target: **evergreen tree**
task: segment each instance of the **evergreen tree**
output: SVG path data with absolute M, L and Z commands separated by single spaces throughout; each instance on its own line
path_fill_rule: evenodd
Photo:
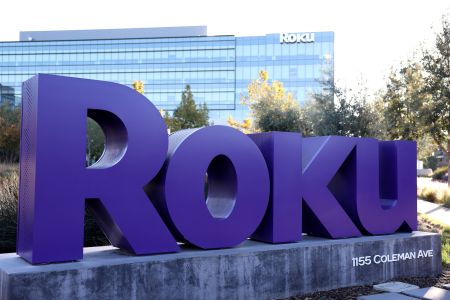
M 442 26 L 441 31 L 436 34 L 435 48 L 429 51 L 425 51 L 422 61 L 425 72 L 425 92 L 431 95 L 426 100 L 423 105 L 421 112 L 424 130 L 428 132 L 438 147 L 445 153 L 447 153 L 448 167 L 449 176 L 450 174 L 450 22 L 449 15 L 442 17 Z M 450 176 L 447 184 L 450 186 Z
M 429 95 L 422 92 L 425 86 L 425 82 L 423 76 L 422 66 L 418 63 L 409 61 L 397 72 L 392 70 L 388 80 L 386 91 L 382 94 L 382 98 L 385 104 L 385 118 L 388 128 L 388 135 L 390 139 L 397 139 L 416 140 L 426 133 L 421 123 L 420 113 Z
M 334 135 L 360 137 L 371 137 L 382 138 L 384 132 L 382 116 L 378 111 L 379 107 L 378 103 L 369 103 L 367 89 L 362 82 L 355 90 L 350 90 L 338 87 L 335 83 L 332 75 L 329 71 L 325 71 L 323 78 L 320 82 L 322 91 L 312 94 L 312 100 L 305 107 L 305 113 L 308 118 L 313 130 L 313 134 L 319 136 Z
M 201 127 L 209 125 L 209 113 L 207 107 L 205 103 L 199 107 L 196 104 L 191 90 L 190 85 L 186 85 L 185 89 L 182 93 L 182 97 L 181 101 L 179 105 L 175 110 L 171 119 L 167 114 L 165 117 L 166 122 L 171 131 L 176 131 L 184 129 Z
M 13 162 L 17 162 L 19 159 L 20 127 L 21 109 L 13 104 L 9 102 L 4 102 L 0 104 L 0 161 Z

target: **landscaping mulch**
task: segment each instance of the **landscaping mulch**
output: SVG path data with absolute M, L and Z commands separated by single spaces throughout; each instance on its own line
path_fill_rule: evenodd
M 287 298 L 289 300 L 332 300 L 351 299 L 355 299 L 359 296 L 375 294 L 381 293 L 379 291 L 375 291 L 371 285 L 369 286 L 359 286 L 344 288 L 337 289 L 328 291 L 318 292 L 313 293 L 302 296 L 298 296 Z M 400 281 L 419 286 L 421 288 L 434 286 L 441 287 L 445 284 L 450 284 L 450 266 L 445 266 L 447 267 L 443 267 L 443 272 L 441 276 L 437 277 L 421 277 L 399 278 L 394 279 L 389 281 Z
M 375 291 L 372 286 L 355 286 L 357 287 L 352 287 L 337 289 L 329 291 L 319 292 L 314 293 L 303 296 L 299 296 L 287 298 L 287 299 L 292 300 L 326 300 L 351 299 L 355 299 L 360 296 L 366 295 L 377 294 L 381 292 Z

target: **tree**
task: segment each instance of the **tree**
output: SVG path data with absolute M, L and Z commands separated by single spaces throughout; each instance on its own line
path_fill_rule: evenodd
M 171 118 L 166 112 L 165 118 L 167 125 L 171 131 L 177 131 L 182 129 L 195 128 L 201 127 L 209 125 L 209 113 L 207 107 L 205 103 L 198 108 L 196 104 L 191 90 L 190 85 L 186 85 L 185 89 L 182 93 L 182 97 L 181 101 L 179 105 L 175 110 Z
M 385 104 L 385 118 L 389 129 L 388 134 L 390 139 L 402 139 L 417 140 L 426 133 L 422 125 L 420 114 L 424 103 L 428 101 L 429 95 L 422 92 L 425 86 L 425 82 L 423 76 L 423 70 L 420 63 L 409 61 L 401 67 L 399 71 L 391 70 L 388 80 L 386 90 L 381 96 Z
M 361 137 L 370 137 L 380 139 L 386 139 L 386 126 L 383 111 L 384 108 L 382 104 L 379 100 L 369 100 L 369 94 L 365 83 L 360 82 L 357 88 L 348 92 L 349 99 L 351 108 L 352 122 L 350 127 L 352 136 Z
M 0 106 L 0 160 L 8 162 L 17 162 L 19 159 L 20 129 L 20 125 L 21 111 L 20 107 L 18 107 L 8 102 L 3 102 Z
M 321 85 L 321 91 L 312 94 L 312 100 L 305 107 L 306 113 L 312 127 L 313 134 L 321 136 L 330 135 L 334 135 L 360 137 L 374 137 L 379 138 L 383 136 L 382 117 L 379 111 L 380 108 L 378 103 L 368 101 L 368 94 L 366 86 L 361 82 L 355 90 L 340 88 L 335 84 L 333 74 L 329 71 L 325 71 L 322 79 L 319 81 Z
M 99 124 L 90 118 L 87 118 L 87 137 L 86 160 L 86 165 L 89 166 L 95 162 L 99 160 L 104 151 L 105 147 L 105 136 L 103 131 Z
M 347 119 L 350 114 L 349 105 L 341 95 L 342 93 L 341 89 L 337 88 L 334 82 L 334 78 L 330 72 L 324 72 L 323 78 L 319 82 L 321 86 L 321 92 L 315 93 L 312 94 L 312 100 L 306 106 L 307 114 L 311 122 L 314 135 L 324 136 L 329 135 L 338 135 L 345 136 L 349 134 L 349 123 Z
M 449 175 L 450 173 L 450 20 L 448 15 L 442 17 L 442 27 L 440 32 L 436 33 L 435 48 L 430 50 L 425 50 L 422 61 L 425 73 L 425 83 L 424 90 L 429 96 L 423 104 L 421 111 L 421 115 L 423 123 L 423 129 L 428 132 L 438 147 L 445 153 L 447 153 L 448 167 Z M 448 184 L 450 188 L 450 176 L 449 176 Z
M 261 114 L 258 123 L 258 128 L 262 131 L 274 131 L 297 132 L 302 132 L 303 135 L 309 135 L 309 130 L 304 126 L 302 110 L 300 108 L 290 107 L 283 109 L 279 107 L 274 107 L 265 113 Z
M 134 80 L 132 84 L 133 89 L 139 93 L 140 93 L 144 95 L 145 91 L 145 87 L 143 81 L 138 80 Z M 165 123 L 168 128 L 170 128 L 169 125 L 172 124 L 172 119 L 169 114 L 169 113 L 160 108 L 159 111 L 164 120 Z M 167 130 L 170 131 L 170 129 Z
M 422 58 L 418 63 L 409 61 L 397 72 L 391 71 L 386 90 L 382 97 L 386 105 L 385 116 L 388 127 L 389 137 L 395 139 L 412 139 L 417 140 L 419 158 L 425 159 L 435 147 L 447 154 L 447 159 L 450 155 L 450 27 L 450 20 L 444 16 L 442 20 L 442 30 L 436 33 L 435 45 L 432 49 L 424 50 Z M 450 171 L 450 159 L 448 167 Z
M 133 89 L 142 94 L 146 93 L 145 92 L 144 85 L 143 81 L 137 80 L 136 80 L 132 83 Z
M 436 149 L 437 145 L 431 137 L 427 122 L 428 122 L 424 117 L 424 112 L 427 104 L 431 98 L 431 94 L 426 91 L 426 82 L 424 76 L 424 71 L 422 63 L 409 61 L 402 65 L 398 71 L 391 70 L 388 80 L 386 89 L 382 94 L 381 98 L 385 106 L 384 114 L 387 126 L 387 134 L 389 139 L 400 139 L 413 140 L 417 141 L 418 158 L 424 160 L 428 158 Z
M 248 106 L 250 114 L 253 119 L 253 129 L 246 128 L 246 130 L 253 131 L 285 131 L 300 132 L 305 135 L 309 135 L 310 128 L 304 118 L 303 113 L 298 103 L 290 92 L 286 92 L 281 82 L 277 81 L 269 82 L 269 76 L 267 71 L 261 70 L 258 79 L 251 82 L 248 87 L 248 94 L 242 98 L 242 103 Z M 235 123 L 234 119 L 229 119 L 229 125 L 236 127 L 248 127 L 248 122 L 243 124 Z
M 229 116 L 227 120 L 228 125 L 232 127 L 241 131 L 246 134 L 253 133 L 254 131 L 251 118 L 246 118 L 242 123 L 238 121 L 237 121 L 231 116 Z
M 379 95 L 377 95 L 376 97 L 375 95 L 375 100 L 369 104 L 371 106 L 371 110 L 373 114 L 373 121 L 371 126 L 372 128 L 373 134 L 374 132 L 373 137 L 374 137 L 381 140 L 387 140 L 388 138 L 388 127 L 384 114 L 385 109 L 385 105 L 383 101 Z

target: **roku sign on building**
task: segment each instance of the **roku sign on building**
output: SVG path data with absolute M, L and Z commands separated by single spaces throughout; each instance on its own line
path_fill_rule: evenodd
M 147 98 L 127 87 L 113 83 L 40 74 L 25 82 L 23 86 L 23 118 L 22 122 L 18 240 L 17 253 L 31 263 L 44 263 L 77 260 L 83 257 L 83 227 L 85 205 L 91 210 L 103 231 L 113 245 L 138 255 L 173 252 L 180 250 L 177 240 L 205 249 L 233 247 L 249 238 L 271 243 L 300 242 L 303 233 L 330 238 L 345 238 L 415 230 L 417 226 L 416 209 L 416 144 L 410 141 L 379 141 L 374 139 L 331 136 L 304 138 L 298 133 L 275 132 L 246 135 L 230 127 L 214 126 L 176 132 L 168 137 L 165 124 L 158 111 Z M 86 130 L 86 117 L 94 119 L 102 128 L 106 137 L 105 151 L 97 163 L 85 168 Z M 205 193 L 205 176 L 208 184 Z

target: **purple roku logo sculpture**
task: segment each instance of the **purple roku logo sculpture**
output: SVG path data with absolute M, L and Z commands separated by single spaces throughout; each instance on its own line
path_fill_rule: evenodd
M 354 138 L 333 136 L 304 138 L 298 133 L 275 132 L 246 135 L 230 127 L 218 126 L 179 131 L 168 137 L 165 125 L 157 109 L 147 98 L 127 87 L 115 83 L 40 74 L 25 82 L 23 86 L 19 209 L 17 253 L 32 264 L 80 260 L 83 254 L 84 205 L 91 209 L 98 223 L 112 244 L 137 255 L 173 252 L 179 251 L 178 240 L 205 249 L 233 247 L 249 238 L 270 243 L 282 243 L 300 241 L 303 233 L 330 238 L 341 238 L 393 233 L 397 231 L 411 231 L 416 229 L 416 144 L 411 141 L 380 141 L 369 138 Z M 86 117 L 94 119 L 102 127 L 106 137 L 105 151 L 97 163 L 85 168 L 86 130 Z M 208 192 L 205 200 L 205 174 L 208 174 Z

